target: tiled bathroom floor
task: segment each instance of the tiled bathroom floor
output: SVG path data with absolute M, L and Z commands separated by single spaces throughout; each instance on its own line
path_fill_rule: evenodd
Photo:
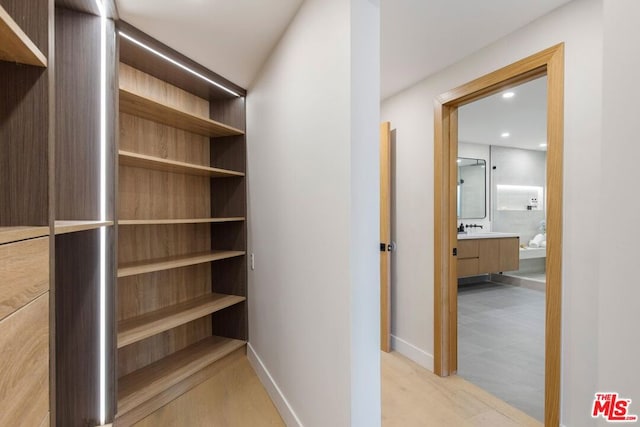
M 539 420 L 544 418 L 544 312 L 545 296 L 544 292 L 521 287 L 488 282 L 458 287 L 458 375 Z

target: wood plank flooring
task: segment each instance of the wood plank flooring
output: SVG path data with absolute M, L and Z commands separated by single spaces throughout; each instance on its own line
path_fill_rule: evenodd
M 381 353 L 382 377 L 382 426 L 387 427 L 468 427 L 504 427 L 521 426 L 542 427 L 541 423 L 459 377 L 440 378 L 397 353 Z M 231 367 L 163 407 L 138 423 L 134 427 L 163 427 L 176 426 L 207 427 L 213 426 L 224 427 L 280 427 L 285 425 L 246 358 L 242 358 Z
M 465 427 L 469 426 L 480 427 L 509 427 L 521 426 L 542 427 L 541 423 L 474 385 L 457 376 L 442 378 L 437 376 L 406 358 L 394 352 L 389 354 L 381 353 L 382 377 L 382 426 L 387 427 Z

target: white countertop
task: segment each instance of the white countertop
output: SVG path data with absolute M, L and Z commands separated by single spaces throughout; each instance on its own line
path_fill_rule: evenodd
M 514 233 L 492 232 L 472 232 L 471 234 L 461 233 L 457 235 L 458 240 L 480 239 L 503 238 L 510 238 L 519 237 L 519 235 Z

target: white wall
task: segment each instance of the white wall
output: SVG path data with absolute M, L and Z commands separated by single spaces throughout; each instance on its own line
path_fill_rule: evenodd
M 255 255 L 255 270 L 249 275 L 249 357 L 288 425 L 321 426 L 375 426 L 380 424 L 379 347 L 378 196 L 379 56 L 379 7 L 368 0 L 306 0 L 251 88 L 247 100 L 247 125 L 249 165 L 249 248 Z M 356 80 L 367 71 L 370 75 Z
M 562 420 L 566 426 L 586 426 L 595 424 L 590 417 L 590 407 L 597 384 L 598 354 L 598 331 L 599 253 L 594 248 L 594 236 L 599 234 L 600 215 L 594 201 L 600 191 L 602 124 L 602 0 L 579 0 L 568 4 L 397 95 L 385 100 L 382 107 L 382 118 L 391 122 L 396 131 L 396 234 L 394 238 L 398 245 L 394 278 L 392 330 L 403 351 L 427 367 L 432 366 L 433 334 L 433 98 L 446 91 L 560 42 L 565 42 L 565 130 L 563 264 L 563 325 Z
M 640 416 L 640 371 L 638 365 L 640 358 L 639 312 L 640 292 L 637 276 L 640 235 L 640 227 L 636 226 L 640 204 L 638 197 L 638 171 L 640 123 L 638 119 L 640 88 L 638 84 L 638 71 L 640 64 L 638 52 L 640 4 L 637 0 L 604 0 L 604 87 L 602 159 L 602 195 L 598 202 L 600 217 L 599 255 L 601 259 L 599 282 L 599 370 L 598 391 L 618 391 L 623 397 L 633 399 L 630 409 L 633 414 Z

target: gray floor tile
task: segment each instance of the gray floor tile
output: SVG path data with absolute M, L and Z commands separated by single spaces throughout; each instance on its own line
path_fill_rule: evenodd
M 458 291 L 458 375 L 477 385 L 541 421 L 544 415 L 544 318 L 545 296 L 543 292 L 526 288 L 488 282 L 460 287 Z

